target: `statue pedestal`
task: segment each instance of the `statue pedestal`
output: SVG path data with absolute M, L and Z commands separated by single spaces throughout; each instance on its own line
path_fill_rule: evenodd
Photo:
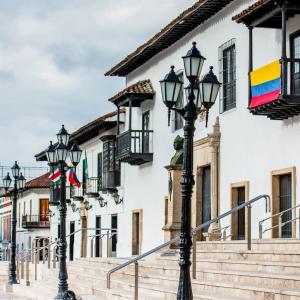
M 216 223 L 212 223 L 209 227 L 208 232 L 208 237 L 209 241 L 220 241 L 221 239 L 221 230 L 220 223 L 214 222 Z
M 164 230 L 164 241 L 168 241 L 172 239 L 180 234 L 181 220 L 181 187 L 180 183 L 182 171 L 182 165 L 171 165 L 164 167 L 169 171 L 170 175 L 169 182 L 170 192 L 168 196 L 165 197 L 165 224 L 162 229 Z M 171 245 L 170 249 L 178 246 L 176 245 Z

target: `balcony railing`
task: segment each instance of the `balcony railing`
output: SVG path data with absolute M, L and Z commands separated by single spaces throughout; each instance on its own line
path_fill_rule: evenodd
M 35 228 L 50 228 L 49 214 L 42 214 L 40 215 L 26 215 L 22 216 L 22 227 L 26 229 Z
M 272 69 L 272 63 L 261 68 L 265 74 L 273 74 L 274 71 L 280 73 L 278 78 L 272 80 L 268 80 L 256 86 L 252 82 L 252 97 L 250 103 L 250 112 L 255 115 L 264 115 L 273 120 L 282 120 L 299 115 L 300 113 L 300 59 L 288 58 L 280 61 L 280 65 L 277 65 L 277 70 Z M 254 70 L 252 74 L 258 71 L 260 70 Z M 264 77 L 260 74 L 262 78 Z
M 101 190 L 102 182 L 101 178 L 96 177 L 92 177 L 88 179 L 86 183 L 86 188 L 84 190 L 87 195 L 94 196 L 99 196 L 99 191 Z
M 132 165 L 139 165 L 153 160 L 153 130 L 130 130 L 123 133 L 117 137 L 117 148 L 116 159 L 122 162 L 127 162 Z
M 50 200 L 49 205 L 58 205 L 60 202 L 60 192 L 61 194 L 60 186 L 58 185 L 54 186 L 53 185 L 50 189 Z M 66 186 L 66 199 L 67 203 L 70 202 L 72 190 L 72 187 L 68 186 Z

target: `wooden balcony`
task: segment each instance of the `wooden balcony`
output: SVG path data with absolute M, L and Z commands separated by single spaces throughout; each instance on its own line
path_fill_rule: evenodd
M 123 162 L 129 163 L 131 165 L 139 165 L 153 161 L 153 130 L 129 130 L 117 136 L 117 143 L 116 160 Z
M 101 188 L 102 184 L 101 179 L 97 177 L 92 177 L 87 180 L 86 187 L 84 190 L 85 194 L 91 197 L 99 197 L 99 192 Z
M 50 223 L 49 216 L 48 214 L 46 215 L 28 215 L 22 216 L 22 227 L 26 229 L 37 229 L 50 228 Z
M 283 61 L 281 59 L 281 71 L 280 82 L 281 86 L 279 92 L 272 98 L 266 103 L 259 105 L 254 105 L 252 101 L 253 101 L 253 96 L 250 102 L 250 106 L 249 111 L 254 115 L 261 115 L 266 116 L 272 120 L 282 120 L 299 115 L 300 113 L 300 59 L 292 59 L 288 58 Z

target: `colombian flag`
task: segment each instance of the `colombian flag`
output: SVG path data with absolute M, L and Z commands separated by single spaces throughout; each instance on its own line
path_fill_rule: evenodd
M 273 101 L 277 99 L 281 92 L 281 65 L 279 59 L 273 62 L 258 69 L 250 73 L 251 85 L 251 94 L 252 98 L 251 99 L 250 108 L 254 108 Z
M 81 185 L 80 182 L 77 177 L 75 171 L 73 167 L 70 167 L 69 169 L 68 180 L 72 186 L 73 185 L 74 185 L 78 188 L 80 188 Z

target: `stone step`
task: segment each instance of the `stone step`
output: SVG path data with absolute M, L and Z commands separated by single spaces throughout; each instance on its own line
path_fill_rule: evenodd
M 277 262 L 267 261 L 269 262 L 257 261 L 246 260 L 244 261 L 240 260 L 234 261 L 233 260 L 213 259 L 206 258 L 204 259 L 197 259 L 197 270 L 201 269 L 218 270 L 227 270 L 238 271 L 240 270 L 248 272 L 279 273 L 287 275 L 290 274 L 296 275 L 300 275 L 300 263 L 282 262 Z M 179 266 L 177 260 L 169 266 L 167 263 L 163 268 L 161 264 L 153 263 L 149 263 L 144 260 L 139 263 L 139 269 L 143 272 L 147 272 L 150 274 L 156 274 L 173 276 L 177 276 L 179 271 Z M 103 267 L 102 263 L 97 263 L 92 266 L 88 265 L 82 265 L 76 266 L 76 264 L 70 265 L 69 264 L 68 269 L 72 272 L 83 272 L 91 274 L 100 274 L 105 273 L 111 268 Z M 132 270 L 134 269 L 134 265 L 132 264 L 123 269 Z
M 245 251 L 225 250 L 221 251 L 215 250 L 198 250 L 196 255 L 197 259 L 205 259 L 207 258 L 217 260 L 225 260 L 244 261 L 248 260 L 249 261 L 254 261 L 261 262 L 259 261 L 267 262 L 271 261 L 284 262 L 293 262 L 300 263 L 300 252 L 294 252 L 272 251 Z M 157 255 L 156 259 L 159 264 L 168 264 L 172 261 L 176 263 L 178 262 L 178 255 L 172 256 L 166 256 Z
M 156 300 L 160 299 L 175 300 L 177 299 L 177 287 L 171 288 L 164 288 L 162 289 L 160 285 L 147 284 L 143 283 L 139 285 L 139 299 L 146 300 Z M 134 299 L 133 291 L 131 292 L 127 290 L 115 288 L 110 290 L 106 289 L 96 289 L 94 294 L 104 297 L 108 300 L 133 299 Z M 228 299 L 235 300 L 250 300 L 250 298 L 240 297 L 232 297 L 226 296 L 222 294 L 215 294 L 208 292 L 202 291 L 197 293 L 193 292 L 193 299 L 196 300 L 230 300 Z M 133 286 L 129 286 L 132 288 L 133 290 Z
M 255 251 L 285 251 L 289 252 L 293 251 L 299 252 L 300 246 L 300 239 L 255 239 L 257 240 L 252 240 L 251 249 Z M 220 250 L 218 251 L 227 250 L 243 251 L 247 250 L 247 241 L 243 240 L 234 240 L 230 241 L 209 241 L 205 242 L 201 241 L 197 241 L 197 249 L 200 250 Z
M 228 268 L 209 268 L 200 262 L 198 262 L 197 274 L 197 278 L 203 280 L 231 281 L 246 284 L 251 283 L 258 284 L 262 284 L 267 287 L 278 286 L 276 287 L 295 288 L 300 288 L 300 276 L 296 274 L 286 274 L 282 272 L 262 272 L 255 269 L 255 263 L 251 261 L 250 266 L 252 267 L 250 271 L 243 269 L 244 264 L 238 263 L 239 267 L 237 270 L 232 270 Z M 139 272 L 139 276 L 141 281 L 155 284 L 160 282 L 162 276 L 168 276 L 167 278 L 173 277 L 173 278 L 177 279 L 179 274 L 179 267 L 174 268 L 170 267 L 159 268 L 159 266 L 148 265 L 140 265 Z M 81 280 L 81 282 L 86 281 L 87 285 L 92 284 L 98 284 L 105 285 L 106 275 L 106 270 L 99 270 L 98 268 L 86 267 L 83 273 L 80 267 L 76 270 L 69 270 L 69 278 L 73 281 Z M 113 274 L 114 278 L 133 280 L 134 277 L 133 268 L 126 267 L 126 268 Z M 47 279 L 53 283 L 57 283 L 57 270 L 48 270 Z M 275 263 L 272 264 L 281 268 L 284 263 Z M 293 263 L 289 264 L 290 269 L 293 269 Z M 294 270 L 298 267 L 299 270 L 299 266 L 294 266 Z M 52 277 L 48 275 L 52 273 Z M 162 282 L 167 282 L 167 279 Z

